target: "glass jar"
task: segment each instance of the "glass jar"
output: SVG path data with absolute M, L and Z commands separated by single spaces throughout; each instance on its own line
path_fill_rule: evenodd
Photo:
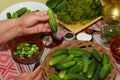
M 118 36 L 119 34 L 120 36 L 120 0 L 110 0 L 108 3 L 108 0 L 104 0 L 103 1 L 105 2 L 106 1 L 106 3 L 108 4 L 104 5 L 103 10 L 103 16 L 102 31 L 101 40 L 103 43 L 104 44 L 108 46 L 108 45 L 112 39 Z
M 116 16 L 106 16 L 108 17 L 104 17 L 102 25 L 102 30 L 101 39 L 102 43 L 106 45 L 107 46 L 108 46 L 111 40 L 119 35 L 120 35 L 120 17 Z
M 111 2 L 110 0 L 108 4 L 107 2 L 107 4 L 103 6 L 103 15 L 106 16 L 120 16 L 120 0 L 111 0 Z

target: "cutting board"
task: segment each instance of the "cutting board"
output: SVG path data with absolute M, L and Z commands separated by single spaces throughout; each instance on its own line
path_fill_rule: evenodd
M 84 25 L 82 25 L 79 23 L 71 25 L 65 24 L 61 22 L 59 23 L 69 30 L 76 34 L 77 33 L 81 31 L 91 25 L 96 22 L 102 18 L 102 16 L 101 16 L 97 18 L 88 23 Z

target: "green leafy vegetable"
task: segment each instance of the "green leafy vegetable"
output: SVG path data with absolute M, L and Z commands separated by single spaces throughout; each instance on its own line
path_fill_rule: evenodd
M 102 13 L 102 6 L 100 2 L 100 0 L 48 0 L 46 4 L 49 8 L 53 9 L 53 10 L 58 16 L 59 20 L 60 20 L 65 23 L 68 24 L 74 24 L 79 22 L 83 24 L 85 24 L 96 18 L 102 14 L 101 11 Z

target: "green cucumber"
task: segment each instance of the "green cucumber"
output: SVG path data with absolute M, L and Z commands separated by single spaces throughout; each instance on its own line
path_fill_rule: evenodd
M 96 49 L 92 49 L 92 52 L 91 52 L 94 58 L 99 62 L 101 62 L 101 57 L 99 53 Z
M 74 74 L 70 73 L 72 74 L 66 74 L 63 80 L 80 80 L 80 76 L 78 74 Z
M 84 54 L 82 49 L 78 47 L 71 47 L 73 48 L 69 49 L 68 54 L 70 55 L 74 55 L 76 57 L 80 57 Z
M 53 10 L 49 8 L 47 12 L 49 16 L 49 21 L 50 27 L 53 33 L 56 33 L 57 31 L 57 26 L 55 16 Z
M 99 74 L 102 67 L 101 65 L 98 65 L 94 74 L 92 79 L 90 80 L 99 80 Z
M 32 11 L 29 9 L 27 9 L 26 14 L 30 14 Z
M 77 63 L 83 60 L 82 59 L 81 57 L 79 58 L 76 57 L 72 60 Z
M 16 12 L 18 16 L 19 17 L 20 17 L 26 13 L 27 9 L 28 8 L 24 7 L 20 9 L 16 11 Z
M 102 63 L 103 65 L 108 64 L 109 64 L 109 58 L 108 54 L 104 52 L 102 55 Z
M 84 49 L 80 48 L 83 53 L 83 54 L 87 54 L 89 58 L 92 58 L 92 54 L 88 51 Z
M 87 78 L 91 79 L 92 78 L 94 73 L 95 73 L 97 65 L 95 61 L 91 61 L 90 65 L 89 63 L 89 68 L 87 72 Z
M 56 65 L 58 63 L 62 60 L 68 57 L 66 56 L 68 55 L 59 55 L 61 56 L 54 57 L 49 61 L 49 65 L 52 66 Z
M 73 65 L 69 70 L 68 68 L 68 73 L 79 73 L 82 69 L 83 68 L 82 65 L 83 67 L 82 62 L 83 61 L 79 62 L 75 65 Z
M 6 12 L 8 13 L 5 15 L 7 15 L 7 19 L 11 19 L 12 17 L 10 12 Z
M 56 69 L 59 70 L 64 70 L 69 68 L 74 65 L 75 65 L 75 62 L 73 61 L 68 61 L 70 62 L 65 62 L 61 64 L 55 66 Z
M 13 18 L 18 18 L 18 15 L 15 11 L 13 14 Z
M 62 60 L 57 64 L 55 65 L 60 65 L 66 62 L 72 61 L 74 58 L 74 56 L 72 55 L 70 55 L 66 58 L 65 58 Z
M 68 49 L 64 48 L 59 48 L 61 49 L 58 49 L 53 52 L 52 51 L 52 55 L 53 57 L 66 54 L 68 53 Z
M 100 72 L 99 77 L 100 80 L 104 80 L 107 75 L 111 72 L 111 65 L 110 64 L 106 64 L 101 68 Z
M 50 80 L 63 80 L 56 74 L 50 74 Z
M 89 63 L 89 59 L 87 54 L 83 54 L 82 58 L 83 66 L 83 71 L 85 74 L 88 70 Z
M 61 79 L 63 79 L 67 72 L 67 70 L 63 70 L 58 73 L 60 74 L 58 74 Z

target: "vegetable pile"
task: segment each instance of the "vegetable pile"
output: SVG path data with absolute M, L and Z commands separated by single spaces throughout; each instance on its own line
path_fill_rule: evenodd
M 23 7 L 18 10 L 14 12 L 13 13 L 13 14 L 9 12 L 6 13 L 8 19 L 21 17 L 22 16 L 28 14 L 32 12 L 38 12 L 40 10 L 37 10 L 33 11 L 25 7 Z
M 72 47 L 71 49 L 61 48 L 56 50 L 52 53 L 52 57 L 49 62 L 49 66 L 51 66 L 55 68 L 55 70 L 59 73 L 57 74 L 53 73 L 49 75 L 50 80 L 104 80 L 108 75 L 111 72 L 112 68 L 112 67 L 109 62 L 109 57 L 106 52 L 103 52 L 101 56 L 99 52 L 95 49 L 91 49 L 93 50 L 90 52 L 81 48 L 77 47 Z
M 14 52 L 14 55 L 20 58 L 28 58 L 33 56 L 39 52 L 39 47 L 37 45 L 33 44 L 26 43 L 22 43 L 22 44 L 17 45 Z
M 98 17 L 103 13 L 101 13 L 102 11 L 102 6 L 100 2 L 100 0 L 48 0 L 46 3 L 46 4 L 49 8 L 53 9 L 53 11 L 58 15 L 59 21 L 60 19 L 62 23 L 63 22 L 67 24 L 74 24 L 80 22 L 81 24 L 85 24 Z

